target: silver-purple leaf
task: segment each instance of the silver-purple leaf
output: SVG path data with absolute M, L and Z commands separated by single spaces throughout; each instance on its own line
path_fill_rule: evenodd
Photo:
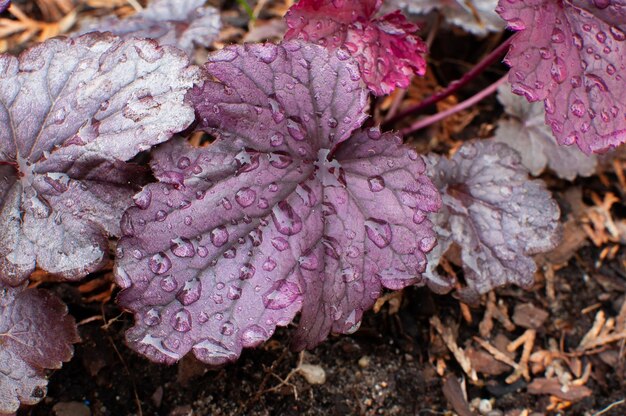
M 5 10 L 9 7 L 11 0 L 0 0 L 0 13 L 4 12 Z
M 198 78 L 198 68 L 188 66 L 188 58 L 177 49 L 159 46 L 153 41 L 136 40 L 124 41 L 111 35 L 93 34 L 74 39 L 53 39 L 35 46 L 16 58 L 9 55 L 0 55 L 0 279 L 13 286 L 22 282 L 36 266 L 65 279 L 77 279 L 99 268 L 108 256 L 108 236 L 119 235 L 119 218 L 131 202 L 130 198 L 144 182 L 144 169 L 124 162 L 138 153 L 170 138 L 172 134 L 187 127 L 194 119 L 193 108 L 184 102 L 185 93 Z
M 134 38 L 147 38 L 156 40 L 162 45 L 169 45 L 178 47 L 191 56 L 195 46 L 209 47 L 213 41 L 217 39 L 221 26 L 221 21 L 219 11 L 213 7 L 205 6 L 206 0 L 151 0 L 145 9 L 125 19 L 120 19 L 114 16 L 109 16 L 96 20 L 88 21 L 82 25 L 78 32 L 82 34 L 97 31 L 103 32 L 107 31 L 127 39 Z
M 496 287 L 512 283 L 524 287 L 531 285 L 536 266 L 531 255 L 553 249 L 560 239 L 559 208 L 541 180 L 528 180 L 528 172 L 520 162 L 519 155 L 506 145 L 488 140 L 466 142 L 450 160 L 434 154 L 428 156 L 428 171 L 442 195 L 443 207 L 440 213 L 431 216 L 439 235 L 439 247 L 429 255 L 429 275 L 437 276 L 436 267 L 440 258 L 453 242 L 460 246 L 465 280 L 469 289 L 475 292 L 484 293 Z
M 78 342 L 79 338 L 74 320 L 68 313 L 66 307 L 57 297 L 46 291 L 37 289 L 14 288 L 0 284 L 0 415 L 16 412 L 21 404 L 33 405 L 41 400 L 45 395 L 47 382 L 46 369 L 59 369 L 63 362 L 69 360 L 73 354 L 72 344 Z
M 447 22 L 453 25 L 458 26 L 471 33 L 482 36 L 495 32 L 501 31 L 504 27 L 504 23 L 495 11 L 499 0 L 473 0 L 469 1 L 463 0 L 394 0 L 387 1 L 385 5 L 386 9 L 399 8 L 410 13 L 419 14 L 425 14 L 437 9 L 444 17 Z
M 568 145 L 576 143 L 585 154 L 604 152 L 626 141 L 626 103 L 623 74 L 626 69 L 626 2 L 622 0 L 500 0 L 498 12 L 507 22 L 510 29 L 519 31 L 505 60 L 512 67 L 509 77 L 514 93 L 523 95 L 530 101 L 544 101 L 547 122 L 560 144 Z
M 135 314 L 136 324 L 126 335 L 130 345 L 153 360 L 172 363 L 191 350 L 200 360 L 214 365 L 237 359 L 243 347 L 252 347 L 270 338 L 277 325 L 288 325 L 301 310 L 295 348 L 313 347 L 331 332 L 349 333 L 357 329 L 363 312 L 374 304 L 383 287 L 395 289 L 423 282 L 426 254 L 435 245 L 435 235 L 426 214 L 440 208 L 440 196 L 424 172 L 426 167 L 418 154 L 403 145 L 397 136 L 377 129 L 356 130 L 366 117 L 367 92 L 362 83 L 350 77 L 357 68 L 353 60 L 343 61 L 320 46 L 297 42 L 229 47 L 211 55 L 205 68 L 211 78 L 190 93 L 203 128 L 218 138 L 206 148 L 193 148 L 169 142 L 154 153 L 153 171 L 161 183 L 146 186 L 135 198 L 137 204 L 124 215 L 116 272 L 118 283 L 124 288 L 118 301 Z
M 503 106 L 508 117 L 499 120 L 495 140 L 506 144 L 517 151 L 520 155 L 522 164 L 535 176 L 539 175 L 548 167 L 560 177 L 565 179 L 572 180 L 577 176 L 590 176 L 595 172 L 598 158 L 594 155 L 586 155 L 576 146 L 562 146 L 557 143 L 550 128 L 545 123 L 545 110 L 542 103 L 530 103 L 526 99 L 511 92 L 510 84 L 506 83 L 498 89 L 498 99 Z

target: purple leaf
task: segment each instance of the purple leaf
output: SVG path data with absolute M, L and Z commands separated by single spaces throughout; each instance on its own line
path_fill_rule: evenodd
M 212 55 L 205 67 L 211 78 L 190 94 L 205 129 L 219 138 L 205 149 L 168 142 L 154 153 L 153 171 L 161 183 L 148 185 L 136 198 L 136 206 L 128 210 L 123 219 L 124 236 L 118 244 L 123 253 L 116 266 L 117 281 L 124 289 L 118 301 L 136 314 L 136 325 L 126 334 L 130 346 L 156 361 L 172 363 L 191 350 L 203 361 L 214 365 L 237 359 L 243 347 L 252 347 L 270 338 L 277 325 L 289 325 L 298 311 L 302 311 L 295 347 L 313 347 L 331 332 L 349 333 L 357 329 L 363 312 L 374 304 L 383 287 L 395 289 L 422 282 L 421 273 L 425 267 L 425 253 L 435 245 L 435 235 L 425 214 L 440 208 L 439 194 L 424 174 L 425 166 L 418 154 L 402 145 L 398 137 L 375 128 L 355 131 L 366 117 L 367 90 L 350 76 L 356 68 L 352 61 L 343 61 L 320 46 L 303 43 L 230 46 Z
M 522 164 L 535 176 L 541 174 L 547 166 L 561 178 L 572 180 L 578 175 L 583 176 L 591 176 L 595 171 L 598 158 L 594 155 L 585 155 L 577 146 L 560 146 L 556 141 L 551 130 L 545 123 L 545 111 L 542 103 L 530 103 L 522 97 L 513 94 L 508 83 L 498 88 L 498 99 L 504 107 L 505 111 L 510 117 L 506 119 L 499 120 L 495 140 L 506 144 L 517 151 L 520 155 Z
M 45 369 L 59 369 L 63 362 L 69 360 L 73 354 L 72 344 L 79 341 L 74 319 L 67 312 L 66 306 L 52 294 L 44 290 L 6 287 L 0 284 L 0 414 L 15 413 L 21 404 L 33 405 L 38 402 L 45 396 L 47 381 Z
M 0 13 L 1 13 L 8 9 L 8 8 L 10 4 L 11 0 L 0 0 Z
M 0 280 L 13 286 L 23 281 L 36 266 L 67 279 L 77 279 L 98 268 L 107 259 L 109 235 L 119 235 L 119 220 L 137 186 L 144 184 L 144 169 L 123 162 L 187 127 L 194 119 L 193 110 L 184 101 L 184 95 L 198 77 L 198 68 L 188 67 L 187 58 L 178 50 L 159 46 L 153 41 L 123 41 L 111 35 L 94 34 L 74 39 L 54 39 L 33 47 L 18 58 L 0 54 L 0 221 Z
M 469 2 L 465 0 L 389 0 L 384 5 L 384 9 L 398 8 L 417 14 L 426 14 L 436 9 L 444 16 L 446 21 L 467 31 L 474 34 L 484 36 L 491 32 L 498 32 L 503 29 L 504 25 L 502 20 L 495 11 L 498 0 L 473 0 Z
M 527 170 L 521 165 L 519 155 L 506 145 L 487 140 L 465 143 L 450 160 L 431 154 L 428 160 L 428 170 L 434 182 L 441 192 L 444 206 L 441 212 L 430 217 L 436 225 L 439 236 L 439 247 L 428 256 L 429 264 L 428 277 L 437 276 L 435 269 L 440 258 L 453 243 L 460 245 L 465 279 L 472 292 L 484 293 L 496 287 L 511 283 L 525 287 L 532 285 L 536 264 L 530 255 L 550 250 L 555 247 L 560 238 L 559 209 L 541 180 L 529 180 Z
M 285 35 L 285 39 L 301 39 L 325 46 L 334 51 L 340 59 L 348 59 L 350 55 L 358 61 L 361 75 L 370 89 L 377 95 L 388 94 L 397 87 L 405 88 L 409 85 L 411 74 L 416 73 L 422 76 L 425 72 L 426 64 L 423 56 L 428 48 L 421 39 L 413 34 L 418 30 L 417 26 L 411 23 L 398 11 L 374 19 L 374 15 L 381 5 L 381 0 L 348 1 L 318 0 L 301 0 L 290 8 L 285 17 L 289 30 Z
M 147 38 L 156 40 L 162 45 L 169 45 L 178 47 L 191 56 L 195 45 L 203 47 L 209 47 L 219 34 L 221 25 L 219 11 L 212 7 L 204 7 L 206 0 L 151 0 L 146 9 L 125 19 L 120 19 L 114 16 L 109 16 L 96 20 L 89 21 L 81 26 L 78 32 L 82 34 L 95 31 L 103 32 L 108 31 L 125 39 L 136 38 Z
M 626 103 L 624 99 L 624 82 L 622 78 L 626 65 L 626 3 L 622 0 L 585 1 L 581 0 L 539 0 L 521 1 L 501 0 L 497 10 L 508 23 L 510 29 L 519 31 L 506 58 L 506 62 L 513 67 L 509 75 L 514 93 L 526 96 L 529 101 L 544 100 L 546 112 L 546 119 L 560 144 L 570 145 L 576 142 L 584 153 L 603 152 L 626 141 Z

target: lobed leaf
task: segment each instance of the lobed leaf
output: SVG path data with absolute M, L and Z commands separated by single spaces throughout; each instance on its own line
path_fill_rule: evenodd
M 0 414 L 9 414 L 17 411 L 21 404 L 34 405 L 45 396 L 47 381 L 45 369 L 59 369 L 63 362 L 69 360 L 73 354 L 72 344 L 80 341 L 74 319 L 68 314 L 66 306 L 55 296 L 44 290 L 5 286 L 0 284 Z
M 504 25 L 502 20 L 495 11 L 499 0 L 473 0 L 469 1 L 463 0 L 393 0 L 388 7 L 399 8 L 415 14 L 425 14 L 437 9 L 444 17 L 446 21 L 467 31 L 476 35 L 484 36 L 492 32 L 498 32 L 503 29 Z
M 472 292 L 484 293 L 496 287 L 512 283 L 524 287 L 531 285 L 536 267 L 531 255 L 549 250 L 555 247 L 560 239 L 559 208 L 541 181 L 528 179 L 528 172 L 520 162 L 519 155 L 506 145 L 487 140 L 465 143 L 450 160 L 431 153 L 428 159 L 428 171 L 442 195 L 443 208 L 439 214 L 431 216 L 439 235 L 439 247 L 428 256 L 429 269 L 427 274 L 428 278 L 437 275 L 436 268 L 440 258 L 453 243 L 460 246 L 465 281 Z
M 522 164 L 535 176 L 540 175 L 548 166 L 561 178 L 572 180 L 577 176 L 590 176 L 595 172 L 598 158 L 594 155 L 584 155 L 577 146 L 559 146 L 550 129 L 545 123 L 545 111 L 542 103 L 530 103 L 522 97 L 515 95 L 511 92 L 510 85 L 506 84 L 498 88 L 498 99 L 510 117 L 498 121 L 498 127 L 495 137 L 495 141 L 501 142 L 516 150 L 520 154 Z
M 237 359 L 243 347 L 253 347 L 270 338 L 277 325 L 288 325 L 301 310 L 295 348 L 313 347 L 331 332 L 348 333 L 357 330 L 363 311 L 372 306 L 384 287 L 396 289 L 424 281 L 425 255 L 435 244 L 435 235 L 425 214 L 440 208 L 439 194 L 424 174 L 425 164 L 415 152 L 403 146 L 398 136 L 375 129 L 356 130 L 366 117 L 367 92 L 353 74 L 357 67 L 351 60 L 343 61 L 320 46 L 298 42 L 228 47 L 211 55 L 205 67 L 210 79 L 190 94 L 203 128 L 218 138 L 205 149 L 170 142 L 159 148 L 154 155 L 153 170 L 160 183 L 146 186 L 124 217 L 116 267 L 117 282 L 124 288 L 118 301 L 135 314 L 136 324 L 126 335 L 130 345 L 153 360 L 172 364 L 192 349 L 198 359 L 214 365 Z
M 108 235 L 119 235 L 119 221 L 123 212 L 131 203 L 131 197 L 145 181 L 144 169 L 124 162 L 138 153 L 170 138 L 172 134 L 187 127 L 194 119 L 193 110 L 184 101 L 184 95 L 198 77 L 198 69 L 188 66 L 187 57 L 173 48 L 159 46 L 153 41 L 124 41 L 111 35 L 94 34 L 72 39 L 53 39 L 33 47 L 17 58 L 0 54 L 0 280 L 11 285 L 19 285 L 36 266 L 67 279 L 77 279 L 100 267 L 108 255 Z
M 125 19 L 120 19 L 115 16 L 107 16 L 100 19 L 89 21 L 80 28 L 78 33 L 82 34 L 96 31 L 103 32 L 110 32 L 125 39 L 136 38 L 147 38 L 156 40 L 162 45 L 175 46 L 183 50 L 191 57 L 194 46 L 209 47 L 213 41 L 217 39 L 221 26 L 221 21 L 219 11 L 213 7 L 205 6 L 206 0 L 151 0 L 147 8 Z
M 626 102 L 624 96 L 623 72 L 626 67 L 626 2 L 619 0 L 590 1 L 586 0 L 539 0 L 521 1 L 501 0 L 497 11 L 507 22 L 510 29 L 519 31 L 505 60 L 512 68 L 509 77 L 514 93 L 525 96 L 529 101 L 544 101 L 546 113 L 546 122 L 551 128 L 559 143 L 565 145 L 576 143 L 585 154 L 603 152 L 626 141 Z
M 382 4 L 381 0 L 350 1 L 322 0 L 301 0 L 290 8 L 285 17 L 289 29 L 284 39 L 300 39 L 320 44 L 334 51 L 340 59 L 347 59 L 351 56 L 356 59 L 359 65 L 360 73 L 368 87 L 377 95 L 388 94 L 397 87 L 407 88 L 413 73 L 421 75 L 425 74 L 426 64 L 423 56 L 427 49 L 425 44 L 415 33 L 419 28 L 410 22 L 398 11 L 377 18 L 373 17 Z

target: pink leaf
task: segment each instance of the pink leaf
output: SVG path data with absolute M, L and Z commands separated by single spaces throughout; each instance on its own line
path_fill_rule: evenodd
M 350 55 L 357 60 L 361 75 L 369 88 L 377 95 L 388 94 L 397 87 L 407 88 L 413 73 L 423 75 L 426 69 L 426 63 L 423 56 L 426 52 L 427 48 L 424 42 L 414 34 L 418 30 L 417 26 L 409 22 L 399 10 L 378 18 L 373 17 L 382 4 L 381 0 L 352 1 L 348 0 L 302 0 L 292 6 L 285 18 L 289 28 L 284 39 L 301 39 L 325 46 L 334 51 L 340 59 L 347 59 Z
M 544 100 L 546 112 L 546 122 L 551 128 L 559 143 L 566 145 L 577 143 L 584 153 L 603 152 L 626 141 L 626 106 L 623 74 L 626 68 L 626 3 L 622 0 L 561 0 L 527 0 L 523 1 L 501 0 L 497 10 L 508 23 L 510 29 L 519 31 L 505 60 L 512 66 L 510 80 L 514 92 L 525 96 L 530 101 Z

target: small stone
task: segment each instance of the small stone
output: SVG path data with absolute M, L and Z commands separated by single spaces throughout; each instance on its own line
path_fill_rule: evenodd
M 481 399 L 479 402 L 478 406 L 478 410 L 481 415 L 485 415 L 492 411 L 493 407 L 491 401 L 486 399 Z
M 89 408 L 84 403 L 76 402 L 62 402 L 54 405 L 52 409 L 53 415 L 58 416 L 91 416 L 91 412 Z
M 358 363 L 359 367 L 364 369 L 368 367 L 370 363 L 370 357 L 368 356 L 362 356 L 358 361 Z
M 320 385 L 325 383 L 326 379 L 326 375 L 325 371 L 322 367 L 318 365 L 306 364 L 302 364 L 298 370 L 299 372 L 305 379 L 309 384 Z

